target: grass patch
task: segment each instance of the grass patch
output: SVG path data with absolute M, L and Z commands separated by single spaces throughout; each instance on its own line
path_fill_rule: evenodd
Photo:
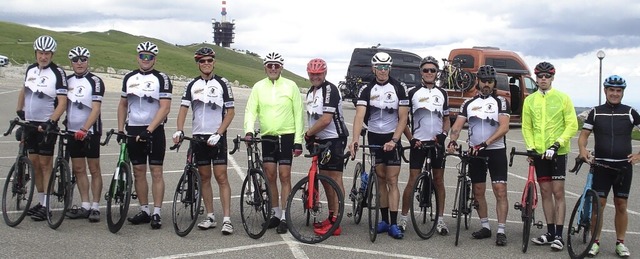
M 158 45 L 160 51 L 158 57 L 157 69 L 169 75 L 184 76 L 191 78 L 198 76 L 197 64 L 193 61 L 193 52 L 206 44 L 196 44 L 184 46 L 176 45 L 152 38 L 131 35 L 123 32 L 112 30 L 104 32 L 59 32 L 36 28 L 14 23 L 0 21 L 0 54 L 8 57 L 13 65 L 18 65 L 35 62 L 33 42 L 38 36 L 46 34 L 55 38 L 58 45 L 57 51 L 53 61 L 62 66 L 70 66 L 67 56 L 68 50 L 78 45 L 88 48 L 91 53 L 91 64 L 92 69 L 100 68 L 106 71 L 107 66 L 117 70 L 122 69 L 131 70 L 137 68 L 136 57 L 136 47 L 141 42 L 149 40 Z M 256 56 L 239 53 L 232 50 L 207 44 L 207 46 L 212 47 L 216 53 L 216 74 L 223 76 L 232 82 L 237 80 L 241 84 L 252 86 L 256 82 L 266 77 L 262 64 L 262 60 Z M 283 76 L 292 80 L 297 83 L 299 87 L 308 87 L 310 84 L 307 79 L 294 74 L 287 70 L 283 70 Z

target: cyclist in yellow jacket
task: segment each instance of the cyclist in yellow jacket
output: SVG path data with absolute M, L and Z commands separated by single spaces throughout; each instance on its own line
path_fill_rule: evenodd
M 577 133 L 578 127 L 576 112 L 569 95 L 552 88 L 556 68 L 548 62 L 541 62 L 534 68 L 537 79 L 538 90 L 525 99 L 522 114 L 522 131 L 527 150 L 532 150 L 542 155 L 533 159 L 541 194 L 543 211 L 546 219 L 548 232 L 540 237 L 531 239 L 533 243 L 540 245 L 550 244 L 553 250 L 563 250 L 564 244 L 562 237 L 566 209 L 564 183 L 566 173 L 567 155 L 570 150 L 570 139 Z
M 300 91 L 296 83 L 281 76 L 284 60 L 279 53 L 271 52 L 264 59 L 264 67 L 267 77 L 259 81 L 254 85 L 246 105 L 244 121 L 244 130 L 247 138 L 251 139 L 256 119 L 260 121 L 260 129 L 263 139 L 277 139 L 280 143 L 262 142 L 263 166 L 271 189 L 272 205 L 272 216 L 268 223 L 270 228 L 277 227 L 276 232 L 282 234 L 287 232 L 287 226 L 283 211 L 286 206 L 286 200 L 291 190 L 291 166 L 293 157 L 302 154 L 302 147 L 304 124 L 304 111 Z M 282 193 L 278 192 L 276 180 L 279 176 Z

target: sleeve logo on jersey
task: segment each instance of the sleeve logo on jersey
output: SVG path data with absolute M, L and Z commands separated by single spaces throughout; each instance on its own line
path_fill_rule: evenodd
M 381 95 L 371 95 L 370 100 L 371 101 L 378 100 L 380 96 Z

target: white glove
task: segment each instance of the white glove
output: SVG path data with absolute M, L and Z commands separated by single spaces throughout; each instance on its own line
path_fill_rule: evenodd
M 208 138 L 207 143 L 210 146 L 215 146 L 217 144 L 221 137 L 218 133 L 215 133 Z
M 183 131 L 182 131 L 179 130 L 175 132 L 172 137 L 174 138 L 174 139 L 183 137 L 184 135 Z
M 547 149 L 543 155 L 543 159 L 545 159 L 549 160 L 553 159 L 556 154 L 558 149 L 560 148 L 559 143 L 555 142 L 554 144 Z

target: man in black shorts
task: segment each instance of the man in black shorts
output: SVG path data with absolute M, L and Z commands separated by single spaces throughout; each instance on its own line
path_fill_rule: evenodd
M 166 146 L 164 127 L 171 105 L 172 85 L 167 75 L 154 69 L 158 52 L 158 48 L 154 43 L 147 41 L 137 45 L 137 60 L 139 68 L 124 76 L 120 102 L 118 108 L 117 118 L 118 122 L 118 131 L 122 133 L 125 128 L 125 120 L 127 133 L 137 137 L 129 140 L 128 145 L 129 156 L 132 164 L 135 181 L 135 188 L 140 205 L 140 212 L 127 220 L 134 225 L 151 222 L 152 229 L 159 229 L 162 225 L 160 216 L 164 193 L 163 165 Z M 146 175 L 147 163 L 148 162 L 152 178 L 152 190 L 154 207 L 153 214 L 150 213 L 148 195 L 148 187 Z M 123 140 L 120 135 L 117 140 Z
M 614 218 L 616 234 L 616 253 L 622 257 L 629 257 L 630 253 L 624 242 L 628 222 L 627 203 L 629 196 L 632 179 L 633 165 L 640 161 L 640 154 L 633 153 L 632 146 L 632 132 L 634 127 L 640 128 L 640 114 L 633 108 L 621 103 L 626 86 L 626 82 L 621 76 L 612 75 L 605 80 L 603 85 L 607 103 L 595 107 L 590 111 L 583 125 L 578 142 L 581 157 L 587 161 L 593 160 L 623 170 L 619 172 L 610 169 L 599 167 L 595 168 L 592 187 L 600 196 L 601 212 L 606 206 L 609 190 L 613 189 L 615 212 Z M 599 240 L 602 226 L 601 223 L 599 229 L 594 231 L 599 234 L 589 253 L 590 257 L 598 254 L 600 246 Z M 594 137 L 594 157 L 592 157 L 587 149 L 588 138 L 593 131 Z M 602 217 L 598 219 L 602 222 Z
M 471 234 L 476 239 L 490 238 L 492 234 L 488 218 L 488 210 L 485 196 L 486 186 L 486 173 L 488 168 L 490 173 L 493 192 L 497 201 L 496 210 L 498 221 L 498 228 L 496 238 L 496 245 L 504 247 L 507 243 L 507 238 L 505 233 L 506 219 L 508 213 L 507 182 L 506 134 L 509 130 L 509 111 L 508 104 L 504 98 L 495 94 L 496 78 L 496 71 L 491 65 L 480 66 L 477 73 L 479 94 L 473 98 L 465 101 L 462 106 L 461 112 L 451 129 L 451 140 L 448 146 L 449 152 L 454 152 L 457 146 L 457 140 L 466 121 L 469 125 L 468 129 L 468 143 L 474 156 L 488 157 L 488 163 L 478 158 L 470 159 L 469 164 L 469 173 L 471 178 L 473 193 L 478 204 L 478 213 L 482 226 L 480 230 Z
M 343 193 L 345 193 L 342 175 L 344 164 L 344 160 L 340 157 L 344 152 L 348 135 L 348 130 L 344 121 L 342 106 L 342 99 L 338 88 L 333 84 L 326 81 L 327 65 L 324 60 L 316 58 L 311 60 L 307 66 L 308 77 L 312 85 L 307 94 L 305 102 L 308 118 L 308 122 L 309 128 L 305 134 L 305 138 L 307 149 L 312 150 L 314 143 L 323 144 L 331 141 L 331 153 L 334 154 L 326 164 L 319 163 L 320 173 L 333 179 L 338 185 Z M 317 225 L 314 231 L 317 235 L 324 235 L 333 225 L 337 216 L 338 206 L 337 195 L 330 188 L 326 188 L 326 193 L 328 197 L 329 218 Z M 334 231 L 333 235 L 340 235 L 343 228 L 339 227 Z

